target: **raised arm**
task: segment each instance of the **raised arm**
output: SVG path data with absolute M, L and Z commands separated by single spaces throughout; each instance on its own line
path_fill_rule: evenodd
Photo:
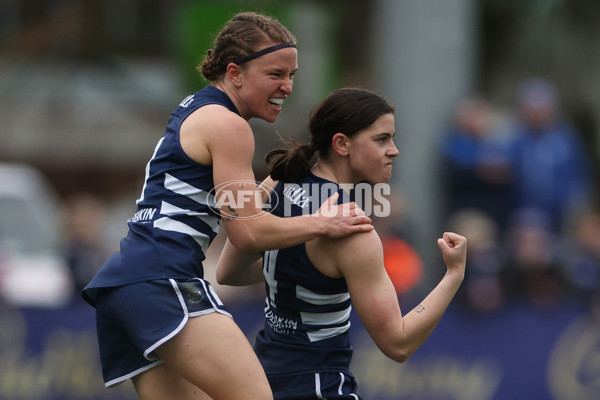
M 277 217 L 262 210 L 259 204 L 250 200 L 258 198 L 251 192 L 256 191 L 252 162 L 254 154 L 254 136 L 248 123 L 240 117 L 219 106 L 204 106 L 188 117 L 182 126 L 182 145 L 187 154 L 197 162 L 213 164 L 213 176 L 215 187 L 225 187 L 227 199 L 239 200 L 233 208 L 231 202 L 221 207 L 223 224 L 232 243 L 238 248 L 248 251 L 259 251 L 292 246 L 322 236 L 334 238 L 372 230 L 369 218 L 360 213 L 355 204 L 346 204 L 332 207 L 334 211 L 325 215 L 321 213 L 284 219 Z
M 429 336 L 441 318 L 464 278 L 466 254 L 466 238 L 453 233 L 445 233 L 438 243 L 447 266 L 447 272 L 440 282 L 418 306 L 403 316 L 399 306 L 395 289 L 384 268 L 382 244 L 375 231 L 329 242 L 336 243 L 334 261 L 334 266 L 346 279 L 354 308 L 373 340 L 385 355 L 398 362 L 403 362 L 419 348 Z M 327 250 L 319 245 L 315 250 L 322 252 Z M 327 242 L 324 240 L 317 240 L 316 242 Z

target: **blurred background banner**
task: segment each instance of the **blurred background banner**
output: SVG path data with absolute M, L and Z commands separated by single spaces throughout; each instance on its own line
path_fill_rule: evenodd
M 351 367 L 359 383 L 359 392 L 363 398 L 381 400 L 424 400 L 595 399 L 598 392 L 596 361 L 600 347 L 600 327 L 578 304 L 562 304 L 556 308 L 540 309 L 528 304 L 516 303 L 492 315 L 481 315 L 453 305 L 427 342 L 404 364 L 398 364 L 386 358 L 374 344 L 356 316 L 352 320 L 352 340 L 355 352 Z M 81 302 L 59 309 L 24 308 L 2 311 L 2 330 L 0 346 L 0 399 L 80 400 L 93 399 L 112 399 L 129 400 L 137 398 L 129 381 L 110 390 L 103 387 L 96 345 L 94 318 L 87 305 Z M 251 340 L 264 323 L 260 302 L 233 303 L 230 308 L 236 320 Z
M 118 245 L 141 189 L 144 169 L 172 111 L 182 99 L 206 85 L 195 69 L 223 24 L 238 11 L 259 11 L 279 18 L 298 37 L 299 67 L 294 91 L 277 122 L 250 121 L 257 139 L 254 166 L 258 181 L 266 176 L 265 154 L 286 138 L 305 139 L 309 110 L 333 89 L 357 85 L 378 90 L 396 104 L 396 143 L 401 155 L 394 161 L 390 217 L 373 219 L 384 244 L 386 265 L 406 314 L 433 286 L 445 271 L 435 240 L 445 230 L 455 230 L 470 239 L 466 279 L 450 309 L 425 345 L 406 364 L 396 365 L 381 355 L 355 319 L 353 336 L 356 349 L 353 365 L 364 399 L 591 399 L 600 393 L 599 345 L 600 307 L 600 210 L 598 178 L 600 151 L 600 2 L 552 0 L 511 1 L 495 0 L 279 0 L 0 0 L 0 399 L 134 399 L 130 383 L 113 390 L 103 389 L 99 368 L 93 309 L 83 303 L 78 293 Z M 233 288 L 214 285 L 250 339 L 261 324 L 263 287 Z M 224 237 L 219 234 L 206 262 L 207 278 L 214 283 L 214 266 Z

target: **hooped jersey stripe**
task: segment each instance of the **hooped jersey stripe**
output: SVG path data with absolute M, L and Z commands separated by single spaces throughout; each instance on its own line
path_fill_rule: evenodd
M 129 231 L 126 237 L 121 240 L 119 252 L 112 255 L 84 290 L 84 298 L 93 305 L 99 288 L 117 286 L 144 281 L 169 278 L 182 279 L 204 278 L 203 262 L 210 244 L 219 231 L 220 214 L 213 194 L 214 186 L 212 165 L 203 165 L 190 158 L 183 149 L 180 142 L 180 126 L 191 113 L 208 104 L 218 104 L 239 115 L 235 106 L 226 94 L 215 87 L 208 86 L 183 100 L 172 113 L 163 136 L 158 141 L 150 160 L 146 165 L 144 182 L 140 196 L 136 201 L 137 209 L 133 217 L 128 220 Z
M 317 269 L 308 256 L 305 245 L 301 244 L 283 249 L 265 252 L 263 258 L 263 271 L 266 283 L 265 327 L 257 335 L 254 348 L 268 376 L 291 376 L 296 374 L 322 371 L 324 367 L 344 372 L 348 371 L 352 353 L 349 337 L 351 306 L 350 296 L 344 279 L 325 276 Z M 319 178 L 310 173 L 301 181 L 295 183 L 291 189 L 281 182 L 277 184 L 271 196 L 277 196 L 280 200 L 272 213 L 278 216 L 287 217 L 301 215 L 308 209 L 317 209 L 330 196 L 329 189 L 334 186 L 334 190 L 342 190 L 332 182 Z M 326 185 L 328 190 L 322 190 Z M 340 198 L 349 198 L 341 195 Z

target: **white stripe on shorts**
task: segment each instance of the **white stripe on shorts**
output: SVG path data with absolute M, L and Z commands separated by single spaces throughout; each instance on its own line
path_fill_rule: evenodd
M 322 394 L 321 392 L 320 375 L 319 373 L 315 373 L 315 392 L 317 396 L 318 399 L 327 400 Z M 340 377 L 340 384 L 338 387 L 338 394 L 340 395 L 344 395 L 343 390 L 343 385 L 345 381 L 345 375 L 341 372 L 339 373 Z M 357 394 L 351 393 L 347 394 L 357 400 L 360 398 L 356 395 Z
M 149 360 L 156 359 L 156 357 L 152 358 L 151 359 L 149 355 L 158 347 L 173 337 L 182 330 L 187 322 L 189 317 L 188 310 L 182 295 L 179 289 L 175 280 L 169 278 L 169 280 L 175 291 L 178 297 L 180 303 L 184 312 L 184 316 L 177 328 L 168 335 L 164 337 L 146 350 L 143 354 L 145 358 Z
M 315 373 L 315 391 L 318 399 L 322 399 L 325 400 L 327 399 L 323 397 L 321 393 L 320 375 L 319 373 Z
M 213 307 L 202 311 L 190 313 L 185 302 L 177 283 L 174 279 L 169 279 L 170 282 L 179 300 L 184 316 L 177 328 L 150 347 L 144 352 L 144 357 L 150 360 L 158 358 L 150 356 L 156 349 L 158 347 L 173 337 L 181 331 L 189 319 L 189 318 L 208 314 L 215 312 L 234 318 L 230 313 L 218 307 L 218 305 L 223 306 L 223 304 L 211 286 L 201 279 L 197 278 L 203 287 L 207 297 Z

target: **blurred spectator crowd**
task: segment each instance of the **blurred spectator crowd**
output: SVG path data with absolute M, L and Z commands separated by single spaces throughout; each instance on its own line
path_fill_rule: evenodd
M 441 176 L 445 227 L 463 234 L 469 238 L 468 269 L 465 283 L 460 293 L 461 301 L 477 312 L 491 312 L 514 300 L 526 301 L 541 307 L 551 306 L 568 299 L 586 302 L 597 314 L 600 291 L 600 218 L 593 158 L 580 135 L 563 115 L 559 93 L 553 84 L 541 78 L 531 78 L 522 82 L 516 91 L 514 112 L 504 115 L 487 99 L 480 97 L 467 98 L 456 106 L 452 122 L 445 133 L 440 150 L 442 161 Z

